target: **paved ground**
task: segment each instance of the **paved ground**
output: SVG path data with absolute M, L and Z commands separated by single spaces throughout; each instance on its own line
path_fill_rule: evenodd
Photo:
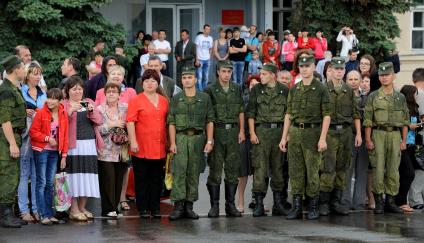
M 133 209 L 123 217 L 117 220 L 109 220 L 98 218 L 91 222 L 85 223 L 71 223 L 55 226 L 28 225 L 20 229 L 6 229 L 0 228 L 0 242 L 88 242 L 92 243 L 97 242 L 311 242 L 420 242 L 424 237 L 423 216 L 422 211 L 407 215 L 401 214 L 397 215 L 391 214 L 374 216 L 370 211 L 355 212 L 346 217 L 340 216 L 321 217 L 318 221 L 295 220 L 290 222 L 283 217 L 271 217 L 253 218 L 248 210 L 244 217 L 235 219 L 222 217 L 215 219 L 209 219 L 205 216 L 209 208 L 205 184 L 206 178 L 201 176 L 200 200 L 195 204 L 195 208 L 202 218 L 196 221 L 186 220 L 170 222 L 166 216 L 173 207 L 166 201 L 162 202 L 161 210 L 164 215 L 163 219 L 148 220 L 138 218 L 137 212 Z M 98 201 L 91 201 L 91 208 L 98 215 Z M 270 193 L 266 202 L 268 208 L 272 207 Z M 250 183 L 246 193 L 246 199 L 250 199 Z

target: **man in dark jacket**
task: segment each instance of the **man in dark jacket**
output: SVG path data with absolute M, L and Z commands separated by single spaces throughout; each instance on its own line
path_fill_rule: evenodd
M 182 88 L 181 77 L 181 70 L 183 66 L 187 66 L 194 67 L 194 65 L 196 54 L 196 45 L 192 42 L 190 40 L 189 31 L 186 29 L 182 29 L 180 33 L 181 39 L 182 40 L 178 41 L 175 47 L 175 56 L 177 63 L 177 85 L 181 88 Z
M 112 56 L 108 56 L 104 58 L 102 63 L 101 72 L 93 77 L 85 83 L 85 88 L 84 93 L 85 97 L 94 100 L 96 99 L 96 94 L 99 89 L 103 88 L 106 83 L 108 79 L 108 69 L 110 66 L 118 64 L 118 62 L 116 58 Z

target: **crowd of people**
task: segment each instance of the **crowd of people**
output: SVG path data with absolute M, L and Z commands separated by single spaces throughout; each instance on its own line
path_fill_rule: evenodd
M 289 219 L 303 219 L 303 204 L 308 206 L 306 218 L 312 220 L 329 214 L 348 215 L 351 210 L 372 209 L 376 214 L 409 212 L 424 208 L 424 154 L 421 130 L 424 111 L 424 69 L 418 67 L 411 78 L 415 85 L 405 85 L 399 92 L 392 86 L 400 66 L 395 56 L 378 65 L 370 54 L 359 54 L 357 38 L 350 27 L 343 27 L 336 39 L 343 44 L 339 55 L 333 57 L 323 32 L 319 30 L 312 37 L 305 28 L 295 35 L 286 29 L 283 41 L 276 40 L 274 31 L 258 32 L 256 26 L 228 29 L 218 28 L 218 39 L 213 40 L 210 26 L 206 24 L 191 42 L 189 30 L 183 29 L 173 51 L 164 30 L 155 31 L 150 35 L 140 31 L 135 40 L 140 52 L 131 64 L 126 58 L 123 47 L 118 45 L 113 54 L 104 56 L 105 43 L 101 40 L 96 42 L 84 62 L 74 57 L 65 58 L 60 69 L 64 79 L 55 87 L 46 87 L 42 66 L 32 59 L 30 49 L 25 45 L 16 46 L 14 54 L 2 60 L 3 71 L 0 87 L 0 124 L 0 222 L 3 227 L 19 227 L 30 222 L 39 222 L 44 225 L 63 223 L 65 217 L 78 221 L 92 220 L 95 216 L 85 208 L 89 198 L 101 198 L 101 216 L 116 219 L 121 211 L 129 209 L 126 194 L 130 167 L 134 173 L 135 203 L 141 218 L 161 218 L 160 201 L 164 183 L 164 169 L 168 154 L 173 154 L 172 167 L 173 180 L 170 198 L 175 205 L 169 219 L 199 218 L 192 206 L 198 198 L 199 176 L 209 166 L 207 184 L 210 200 L 209 217 L 219 217 L 220 187 L 224 175 L 225 199 L 225 215 L 239 218 L 245 211 L 245 190 L 248 180 L 252 178 L 252 198 L 249 204 L 254 217 L 266 216 L 268 209 L 263 204 L 269 186 L 273 193 L 272 216 L 284 215 Z M 66 212 L 53 211 L 54 174 L 65 171 L 72 203 Z M 170 64 L 171 52 L 176 60 L 176 80 L 172 79 Z M 214 80 L 209 80 L 211 63 L 217 64 Z M 20 214 L 16 217 L 12 209 L 16 196 Z M 290 193 L 294 201 L 288 201 Z M 83 77 L 84 67 L 87 75 Z

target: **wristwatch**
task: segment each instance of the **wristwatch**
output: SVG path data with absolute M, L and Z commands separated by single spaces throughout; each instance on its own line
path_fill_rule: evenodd
M 208 139 L 207 144 L 214 145 L 214 141 L 213 140 L 209 140 Z

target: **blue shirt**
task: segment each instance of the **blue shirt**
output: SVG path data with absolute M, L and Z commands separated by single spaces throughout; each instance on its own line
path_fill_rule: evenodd
M 256 50 L 258 50 L 259 40 L 259 39 L 255 37 L 250 37 L 252 38 L 247 38 L 245 39 L 246 43 L 246 45 L 253 46 L 251 45 L 255 45 L 257 47 Z M 250 62 L 252 58 L 252 52 L 250 51 L 248 51 L 248 53 L 245 58 L 246 63 L 247 62 Z
M 30 95 L 29 92 L 29 86 L 25 84 L 21 87 L 21 91 L 24 99 L 26 103 L 26 108 L 29 109 L 41 109 L 47 99 L 46 93 L 43 92 L 40 87 L 36 86 L 37 92 L 37 97 L 35 101 Z

